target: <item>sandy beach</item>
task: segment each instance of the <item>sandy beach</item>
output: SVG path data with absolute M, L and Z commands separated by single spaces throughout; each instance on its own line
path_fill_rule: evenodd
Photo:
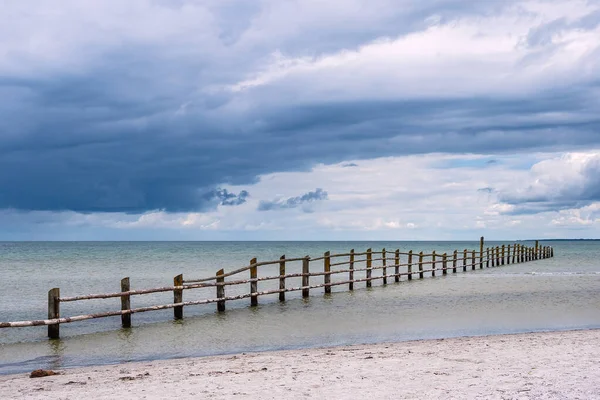
M 63 399 L 93 398 L 98 399 L 131 398 L 159 399 L 174 398 L 225 398 L 248 399 L 313 398 L 346 399 L 350 398 L 423 399 L 600 399 L 600 330 L 584 330 L 431 340 L 257 353 L 132 363 L 62 370 L 60 375 L 40 378 L 30 378 L 28 374 L 0 376 L 0 398 Z

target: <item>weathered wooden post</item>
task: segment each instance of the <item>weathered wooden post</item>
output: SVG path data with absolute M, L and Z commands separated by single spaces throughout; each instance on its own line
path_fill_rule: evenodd
M 372 285 L 371 281 L 372 271 L 372 250 L 370 247 L 368 250 L 367 248 L 366 273 L 366 279 L 367 277 L 366 283 L 366 287 L 371 287 Z
M 513 246 L 512 260 L 512 264 L 515 264 L 516 257 L 517 251 L 517 246 L 519 245 L 515 244 Z
M 490 266 L 490 249 L 488 246 L 486 249 L 486 268 L 489 268 Z
M 331 285 L 330 287 L 331 280 L 330 269 L 331 271 L 330 263 L 331 265 L 330 256 L 330 251 L 328 251 L 324 253 L 324 288 L 325 294 L 330 294 L 331 292 Z
M 422 250 L 419 254 L 418 269 L 419 267 L 419 278 L 422 279 L 423 279 L 424 275 L 423 274 L 423 254 Z
M 505 246 L 503 243 L 501 250 L 501 265 L 505 265 Z
M 385 248 L 383 248 L 382 251 L 382 263 L 383 285 L 386 285 L 387 283 L 387 259 L 386 261 L 387 254 Z
M 173 293 L 174 295 L 174 304 L 178 304 L 183 302 L 183 289 L 174 289 Z M 174 306 L 174 319 L 178 320 L 183 318 L 183 306 Z M 174 277 L 174 287 L 183 287 L 183 275 L 181 274 Z
M 400 250 L 398 249 L 396 249 L 395 254 L 395 261 L 394 259 L 395 265 L 395 282 L 399 282 L 400 280 L 400 270 L 399 272 L 400 266 Z
M 464 249 L 463 254 L 463 272 L 466 272 L 467 268 L 467 254 L 468 250 L 466 249 Z
M 479 254 L 480 258 L 480 269 L 483 269 L 483 259 L 484 241 L 485 241 L 483 235 L 480 239 L 480 250 Z
M 355 250 L 351 248 L 350 252 L 349 261 L 349 289 L 351 292 L 354 288 L 354 270 Z
M 48 293 L 48 319 L 56 319 L 60 318 L 60 288 L 52 288 Z M 60 335 L 60 324 L 53 324 L 48 326 L 48 337 L 51 339 L 58 339 Z
M 471 260 L 472 270 L 475 270 L 476 268 L 476 251 L 474 250 L 472 250 L 471 256 Z
M 495 262 L 496 260 L 495 251 L 495 247 L 492 247 L 491 250 L 491 263 L 492 267 L 494 267 L 496 266 Z
M 224 275 L 224 271 L 225 270 L 221 269 L 220 270 L 216 272 L 216 282 L 217 298 L 220 299 L 225 298 L 225 288 L 224 284 L 225 278 L 221 275 Z M 224 312 L 226 308 L 225 301 L 226 300 L 221 300 L 217 301 L 217 311 L 220 312 Z
M 408 279 L 409 281 L 412 280 L 412 266 L 413 256 L 413 252 L 411 249 L 408 254 L 407 267 Z
M 534 258 L 535 260 L 539 259 L 539 240 L 536 240 L 535 243 L 535 249 Z
M 453 255 L 452 272 L 455 273 L 457 272 L 457 266 L 458 254 L 457 250 L 454 250 Z
M 303 266 L 302 285 L 303 289 L 302 290 L 302 297 L 304 298 L 308 298 L 309 296 L 309 270 L 310 258 L 311 257 L 307 256 L 303 259 Z
M 121 295 L 121 310 L 126 311 L 130 310 L 130 295 Z M 121 314 L 122 328 L 131 328 L 131 313 L 126 314 Z M 130 281 L 129 277 L 121 279 L 121 293 L 130 292 Z
M 497 258 L 496 262 L 496 266 L 500 266 L 501 265 L 500 262 L 500 257 L 501 255 L 500 250 L 500 246 L 497 246 L 496 251 Z
M 443 257 L 443 261 L 442 271 L 443 275 L 447 275 L 447 253 L 444 253 L 442 257 Z
M 554 257 L 554 251 L 553 247 L 550 247 L 550 256 L 551 258 Z
M 280 291 L 279 296 L 279 301 L 281 302 L 285 301 L 285 287 L 286 289 L 285 282 L 286 266 L 285 259 L 285 255 L 280 256 L 279 273 L 280 277 L 279 282 L 279 287 Z
M 257 288 L 257 284 L 258 282 L 256 281 L 257 277 L 257 258 L 253 258 L 250 262 L 250 286 L 251 302 L 251 306 L 257 306 L 258 304 L 258 296 L 254 293 L 258 292 Z
M 520 253 L 521 263 L 524 263 L 526 261 L 525 256 L 525 252 L 526 248 L 525 246 L 521 244 L 520 247 Z
M 507 246 L 507 254 L 506 263 L 507 265 L 511 263 L 511 246 L 509 243 Z
M 434 250 L 432 253 L 431 273 L 433 274 L 430 276 L 435 277 L 436 271 L 436 253 Z

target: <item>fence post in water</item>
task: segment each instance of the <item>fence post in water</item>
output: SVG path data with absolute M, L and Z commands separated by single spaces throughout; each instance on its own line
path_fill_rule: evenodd
M 309 287 L 308 289 L 309 283 L 309 272 L 310 258 L 311 257 L 307 256 L 303 259 L 302 280 L 302 297 L 304 298 L 308 298 L 309 296 Z
M 407 267 L 408 279 L 409 281 L 412 280 L 412 266 L 413 252 L 411 249 L 408 254 Z
M 121 295 L 121 310 L 124 311 L 130 310 L 130 295 Z M 122 328 L 131 328 L 131 313 L 121 314 Z M 129 277 L 121 279 L 121 292 L 130 292 L 130 281 Z
M 285 255 L 280 256 L 280 264 L 279 273 L 280 277 L 279 282 L 279 289 L 281 290 L 279 294 L 279 301 L 283 302 L 284 300 L 285 302 L 285 276 L 286 270 L 285 259 Z
M 484 239 L 483 235 L 480 239 L 480 250 L 479 254 L 480 258 L 480 269 L 483 269 L 483 257 L 484 243 Z
M 349 264 L 349 289 L 351 292 L 354 288 L 354 260 L 355 256 L 354 253 L 354 249 L 350 249 Z
M 456 266 L 457 268 L 457 254 L 458 254 L 457 250 L 454 250 L 453 255 L 453 259 L 452 266 L 453 264 L 452 271 L 454 273 L 458 272 L 457 271 Z
M 400 273 L 399 269 L 400 259 L 400 250 L 398 249 L 396 249 L 395 254 L 395 282 L 399 282 L 400 280 Z
M 385 248 L 383 248 L 382 251 L 382 264 L 383 284 L 386 285 L 387 283 L 387 267 L 386 269 L 387 263 L 387 259 L 386 261 L 387 254 Z
M 471 256 L 472 266 L 472 270 L 475 270 L 476 268 L 476 251 L 474 250 L 472 250 Z
M 55 319 L 60 318 L 60 288 L 52 288 L 48 293 L 48 319 Z M 48 337 L 51 339 L 59 339 L 60 324 L 54 324 L 52 325 L 48 325 Z
M 443 272 L 443 275 L 447 275 L 447 253 L 444 253 L 442 257 L 443 257 L 443 264 L 442 268 Z
M 434 250 L 432 253 L 432 260 L 431 267 L 432 277 L 435 277 L 436 271 L 436 253 Z
M 463 254 L 463 272 L 466 272 L 467 268 L 467 249 L 464 249 Z
M 421 280 L 424 276 L 423 275 L 423 254 L 422 250 L 419 254 L 419 260 L 418 264 L 419 272 L 419 277 Z
M 325 294 L 330 294 L 331 292 L 331 285 L 330 287 L 331 279 L 330 271 L 331 269 L 330 265 L 331 263 L 330 255 L 330 251 L 328 251 L 324 253 L 324 286 Z
M 258 296 L 253 294 L 258 292 L 257 287 L 257 266 L 255 265 L 257 262 L 257 258 L 253 258 L 250 262 L 251 266 L 250 267 L 250 286 L 251 302 L 251 306 L 257 306 L 258 304 Z
M 553 247 L 550 247 L 550 256 L 551 258 L 554 257 L 554 252 Z
M 220 270 L 216 272 L 216 284 L 217 298 L 220 299 L 225 298 L 225 292 L 224 279 L 223 275 L 225 270 L 221 269 Z M 219 300 L 221 301 L 217 301 L 217 311 L 220 312 L 224 312 L 225 310 L 225 300 Z
M 174 289 L 173 293 L 174 295 L 174 303 L 178 304 L 183 302 L 183 289 Z M 183 318 L 183 306 L 175 306 L 174 309 L 174 319 L 178 320 Z M 183 287 L 183 275 L 181 274 L 174 277 L 174 287 Z
M 370 247 L 368 250 L 367 248 L 366 273 L 366 279 L 367 277 L 366 283 L 366 287 L 371 287 L 372 265 L 372 250 Z

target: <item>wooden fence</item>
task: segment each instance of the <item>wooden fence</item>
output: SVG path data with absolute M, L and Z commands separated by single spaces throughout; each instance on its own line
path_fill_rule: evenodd
M 448 254 L 406 252 L 369 249 L 365 252 L 350 251 L 342 254 L 325 253 L 320 257 L 287 258 L 283 255 L 279 260 L 259 262 L 254 257 L 247 266 L 228 272 L 221 269 L 214 276 L 198 279 L 185 279 L 181 274 L 174 277 L 173 286 L 136 290 L 131 290 L 129 278 L 122 278 L 120 292 L 62 297 L 58 287 L 48 291 L 48 319 L 28 321 L 0 322 L 0 328 L 48 326 L 48 336 L 52 339 L 58 338 L 60 324 L 120 315 L 123 328 L 131 328 L 131 314 L 168 309 L 174 309 L 174 319 L 182 319 L 184 306 L 216 303 L 217 312 L 225 312 L 227 301 L 250 298 L 250 306 L 257 306 L 259 296 L 278 294 L 280 301 L 284 301 L 287 292 L 302 291 L 302 298 L 308 298 L 312 289 L 324 288 L 325 294 L 330 294 L 333 286 L 348 285 L 348 290 L 353 290 L 356 283 L 365 282 L 365 287 L 371 287 L 374 280 L 381 280 L 385 286 L 390 278 L 399 283 L 404 276 L 409 281 L 416 277 L 423 279 L 426 273 L 434 277 L 439 273 L 443 275 L 461 270 L 465 271 L 525 262 L 554 257 L 553 247 L 539 245 L 538 241 L 533 248 L 517 243 L 484 249 L 484 239 L 482 236 L 479 251 L 466 249 Z M 121 310 L 66 317 L 61 317 L 60 308 L 61 303 L 107 298 L 121 298 Z M 172 291 L 174 303 L 144 307 L 131 308 L 131 296 Z M 200 300 L 184 301 L 184 291 L 200 288 L 213 288 L 216 296 Z M 278 275 L 258 277 L 258 268 L 270 265 L 280 266 Z M 249 285 L 247 293 L 227 296 L 226 291 L 229 286 Z M 258 282 L 279 281 L 278 289 L 259 291 Z M 286 286 L 286 279 L 301 278 L 301 286 Z M 332 275 L 344 274 L 342 280 L 332 281 Z M 324 277 L 321 283 L 313 282 L 310 278 Z M 356 272 L 364 272 L 364 278 L 355 278 Z M 381 275 L 373 276 L 374 271 L 381 271 Z M 310 268 L 316 263 L 320 263 L 319 268 Z M 288 272 L 290 266 L 295 267 L 293 272 Z

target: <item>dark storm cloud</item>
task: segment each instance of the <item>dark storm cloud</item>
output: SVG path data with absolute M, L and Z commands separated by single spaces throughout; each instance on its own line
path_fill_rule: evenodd
M 316 201 L 327 200 L 328 196 L 327 192 L 320 188 L 318 188 L 314 191 L 308 192 L 300 196 L 292 197 L 285 200 L 265 201 L 260 201 L 258 208 L 259 211 L 268 211 L 278 209 L 287 209 L 294 208 Z
M 403 6 L 381 0 L 378 13 L 347 16 L 363 23 L 360 30 L 347 21 L 314 22 L 320 29 L 306 29 L 296 9 L 280 12 L 299 24 L 300 35 L 271 24 L 257 6 L 214 6 L 216 32 L 187 32 L 166 43 L 147 43 L 139 38 L 99 46 L 71 56 L 83 62 L 75 67 L 51 68 L 31 61 L 22 65 L 38 71 L 0 71 L 0 209 L 140 213 L 151 210 L 180 211 L 205 211 L 220 205 L 242 204 L 249 195 L 244 191 L 236 195 L 218 188 L 225 184 L 244 185 L 255 183 L 259 175 L 280 171 L 307 170 L 316 164 L 432 152 L 500 153 L 599 145 L 600 118 L 594 99 L 597 81 L 559 91 L 540 92 L 525 98 L 463 97 L 456 99 L 327 100 L 293 101 L 294 89 L 278 83 L 242 93 L 217 89 L 247 79 L 277 48 L 289 56 L 300 57 L 357 47 L 380 37 L 392 37 L 425 27 L 424 19 L 435 13 L 442 22 L 460 16 L 492 14 L 511 4 L 504 1 L 469 4 L 457 1 L 408 2 Z M 164 6 L 179 10 L 189 2 L 156 2 Z M 531 33 L 531 42 L 545 43 L 545 32 Z M 252 28 L 254 23 L 263 23 L 268 34 Z M 542 116 L 552 113 L 565 116 L 549 120 Z M 559 23 L 547 29 L 560 29 Z

